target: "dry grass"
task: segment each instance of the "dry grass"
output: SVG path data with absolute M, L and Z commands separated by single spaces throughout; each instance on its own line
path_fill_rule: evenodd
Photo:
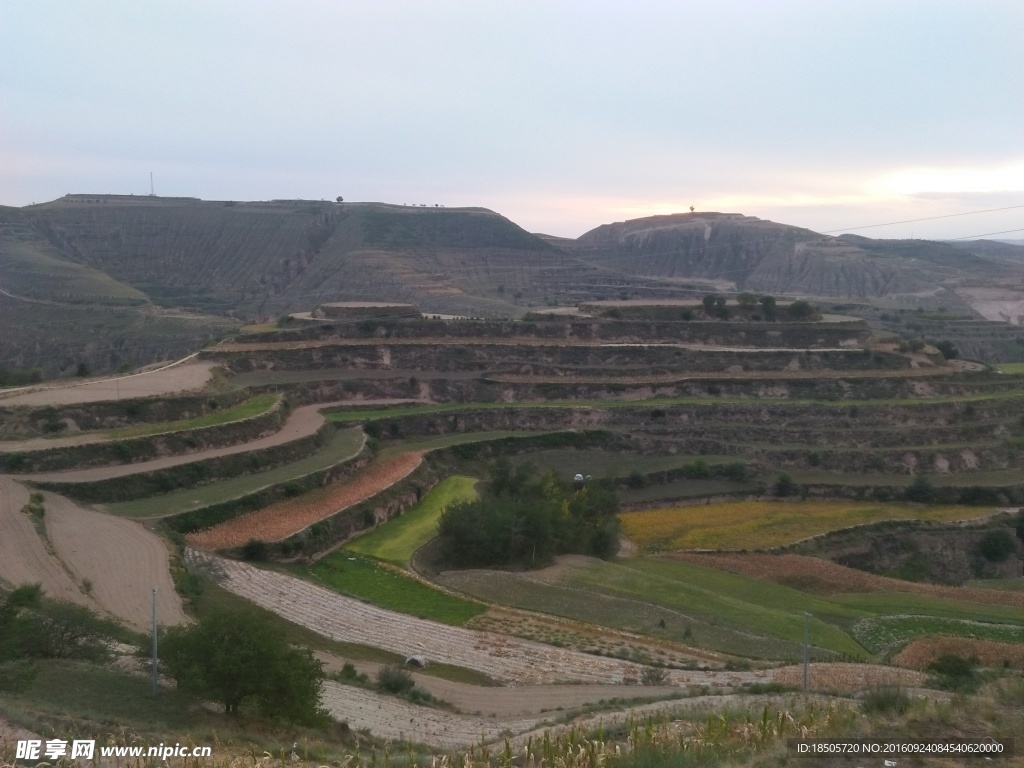
M 998 642 L 984 639 L 943 636 L 921 637 L 911 642 L 898 654 L 892 660 L 894 664 L 915 669 L 924 669 L 943 655 L 955 655 L 967 658 L 976 657 L 983 666 L 1000 667 L 1006 664 L 1019 669 L 1024 669 L 1024 645 Z
M 846 663 L 816 663 L 809 666 L 808 688 L 812 690 L 847 693 L 882 686 L 919 687 L 924 685 L 926 677 L 923 673 L 907 669 L 900 669 L 877 665 Z M 774 674 L 774 681 L 782 684 L 801 687 L 803 683 L 803 668 L 801 664 L 777 669 Z
M 886 520 L 956 520 L 978 515 L 961 507 L 926 507 L 905 505 L 815 501 L 811 502 L 789 501 L 755 502 L 746 501 L 656 509 L 620 514 L 623 530 L 631 540 L 644 547 L 658 549 L 761 549 L 788 545 L 804 539 L 839 529 Z

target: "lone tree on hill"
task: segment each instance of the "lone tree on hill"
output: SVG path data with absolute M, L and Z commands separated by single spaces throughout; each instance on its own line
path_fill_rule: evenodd
M 324 676 L 322 663 L 315 659 L 311 650 L 291 647 L 283 630 L 267 623 L 264 617 L 253 611 L 236 611 L 213 615 L 192 626 L 170 628 L 162 644 L 165 670 L 183 691 L 223 704 L 226 714 L 238 715 L 242 707 L 251 708 L 262 716 L 304 725 L 319 726 L 326 722 L 326 713 L 320 708 L 319 701 Z

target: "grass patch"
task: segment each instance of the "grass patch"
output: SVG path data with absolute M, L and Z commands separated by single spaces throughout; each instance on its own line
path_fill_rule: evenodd
M 220 481 L 159 496 L 103 505 L 104 510 L 114 515 L 136 518 L 154 518 L 174 515 L 233 500 L 267 487 L 299 478 L 350 459 L 358 453 L 363 443 L 363 434 L 360 428 L 350 428 L 337 431 L 327 446 L 313 455 L 299 461 L 270 470 Z
M 890 504 L 841 502 L 798 502 L 794 501 L 760 502 L 743 501 L 658 509 L 624 513 L 619 516 L 625 534 L 639 545 L 653 549 L 760 549 L 787 545 L 808 537 L 857 525 L 888 520 L 954 520 L 977 516 L 976 511 L 954 506 L 916 507 Z
M 216 426 L 257 416 L 266 413 L 281 399 L 278 395 L 265 394 L 256 396 L 231 408 L 209 414 L 205 416 L 192 419 L 135 427 L 130 427 L 107 432 L 106 436 L 110 439 L 122 439 L 140 437 L 171 432 L 184 431 Z
M 97 731 L 128 724 L 163 739 L 169 733 L 205 731 L 221 722 L 221 718 L 203 708 L 202 702 L 169 687 L 161 687 L 158 696 L 152 696 L 150 677 L 132 674 L 94 663 L 54 659 L 38 666 L 38 675 L 22 693 L 4 693 L 4 706 L 33 713 L 39 724 L 49 724 L 73 712 L 75 719 L 76 735 L 98 736 Z M 58 738 L 70 738 L 66 733 Z
M 859 614 L 856 610 L 833 605 L 800 592 L 747 577 L 729 578 L 737 575 L 689 564 L 650 559 L 620 563 L 593 561 L 567 571 L 562 580 L 606 594 L 612 594 L 656 604 L 748 632 L 781 638 L 795 643 L 802 642 L 805 610 L 816 609 L 832 618 L 849 619 Z M 859 659 L 869 656 L 846 632 L 816 615 L 810 623 L 814 646 Z
M 348 550 L 371 557 L 404 565 L 408 564 L 414 552 L 436 536 L 438 520 L 446 507 L 453 502 L 474 500 L 477 495 L 475 489 L 476 479 L 457 475 L 447 478 L 430 490 L 420 502 L 404 513 L 346 545 Z
M 711 398 L 703 397 L 685 397 L 622 401 L 594 400 L 552 401 L 540 403 L 453 403 L 411 406 L 400 406 L 384 409 L 364 409 L 339 410 L 325 414 L 327 420 L 334 422 L 359 422 L 387 418 L 448 412 L 518 408 L 628 408 L 661 407 L 679 404 L 692 405 L 751 404 L 762 405 L 766 402 L 764 398 L 723 396 Z M 854 405 L 868 407 L 884 405 L 907 406 L 1024 398 L 1024 388 L 989 393 L 948 396 L 932 396 L 913 398 L 893 398 L 865 400 L 830 400 L 803 398 L 782 398 L 769 400 L 773 406 L 802 406 L 812 405 L 841 410 Z
M 1013 363 L 1002 363 L 998 364 L 998 369 L 1004 373 L 1009 374 L 1024 374 L 1024 362 L 1017 362 Z
M 306 572 L 337 592 L 368 601 L 387 609 L 459 627 L 487 610 L 486 605 L 453 596 L 428 586 L 378 562 L 343 550 L 335 552 L 320 560 Z

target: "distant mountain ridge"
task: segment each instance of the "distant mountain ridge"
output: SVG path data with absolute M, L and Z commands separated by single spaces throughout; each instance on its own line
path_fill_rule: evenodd
M 59 333 L 61 317 L 51 311 L 46 318 L 55 331 L 19 339 L 19 321 L 45 306 L 66 305 L 68 317 L 115 312 L 133 318 L 127 327 L 179 327 L 194 341 L 205 334 L 196 325 L 223 330 L 226 318 L 265 319 L 339 300 L 410 301 L 431 312 L 485 316 L 518 316 L 532 307 L 605 299 L 695 297 L 710 290 L 861 300 L 887 299 L 919 305 L 926 302 L 968 310 L 955 291 L 964 283 L 976 290 L 1016 287 L 1024 291 L 1024 247 L 996 241 L 936 242 L 917 240 L 875 240 L 854 235 L 832 237 L 801 228 L 732 213 L 687 213 L 643 218 L 599 226 L 574 240 L 530 233 L 498 213 L 479 207 L 451 208 L 293 200 L 243 202 L 119 195 L 70 195 L 48 203 L 20 208 L 0 208 L 0 316 L 8 339 L 0 341 L 0 359 L 25 364 L 48 356 L 68 361 L 78 348 Z M 134 349 L 137 331 L 128 331 L 110 349 Z M 112 351 L 102 365 L 118 359 Z

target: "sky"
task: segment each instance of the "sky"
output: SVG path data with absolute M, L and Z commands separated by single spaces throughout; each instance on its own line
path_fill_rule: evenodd
M 735 212 L 836 234 L 846 230 L 873 237 L 960 238 L 995 233 L 998 238 L 1024 238 L 1024 5 L 1020 0 L 715 0 L 614 0 L 152 0 L 147 2 L 0 0 L 0 205 L 22 206 L 72 193 L 149 194 L 151 171 L 156 194 L 217 200 L 328 199 L 492 208 L 530 231 L 573 237 L 604 223 L 686 210 Z

